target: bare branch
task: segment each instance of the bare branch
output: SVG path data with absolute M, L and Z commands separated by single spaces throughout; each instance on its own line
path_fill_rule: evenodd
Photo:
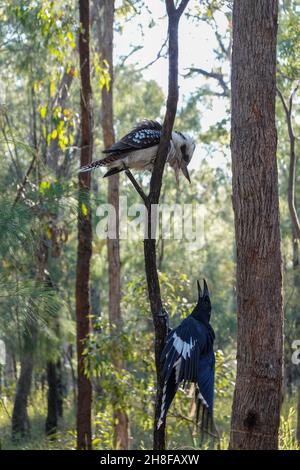
M 28 178 L 30 174 L 34 167 L 35 162 L 37 158 L 37 153 L 36 151 L 27 170 L 23 180 L 21 184 L 18 189 L 17 194 L 14 201 L 13 206 L 18 202 L 26 185 L 28 181 Z
M 226 82 L 225 83 L 224 75 L 221 73 L 210 71 L 204 70 L 206 69 L 191 67 L 193 68 L 189 68 L 189 72 L 184 76 L 187 77 L 191 76 L 193 73 L 197 73 L 202 75 L 207 78 L 211 78 L 217 81 L 219 85 L 223 90 L 223 94 L 226 98 L 230 96 L 230 91 L 228 86 Z
M 298 84 L 293 90 L 289 98 L 289 105 L 287 105 L 282 92 L 277 88 L 277 93 L 280 99 L 283 106 L 285 112 L 288 131 L 290 143 L 290 161 L 289 170 L 288 193 L 288 203 L 290 215 L 291 222 L 294 236 L 300 241 L 300 224 L 296 208 L 295 184 L 296 174 L 296 165 L 295 142 L 295 137 L 293 129 L 292 120 L 292 112 L 293 100 L 299 88 L 299 84 Z
M 143 49 L 143 46 L 139 45 L 135 46 L 132 46 L 132 48 L 130 52 L 126 55 L 122 56 L 122 59 L 120 65 L 122 67 L 124 66 L 126 61 L 133 55 L 140 50 Z
M 185 9 L 186 8 L 189 1 L 190 0 L 182 0 L 176 11 L 176 12 L 179 18 L 182 15 Z
M 154 59 L 149 63 L 146 66 L 138 68 L 137 71 L 139 72 L 147 69 L 151 66 L 161 58 L 164 57 L 163 50 L 167 44 L 168 40 L 168 36 L 163 43 L 160 49 L 157 54 L 156 58 Z
M 129 169 L 127 168 L 125 171 L 125 173 L 129 179 L 140 196 L 143 200 L 146 205 L 147 199 L 147 197 L 143 190 L 134 177 Z

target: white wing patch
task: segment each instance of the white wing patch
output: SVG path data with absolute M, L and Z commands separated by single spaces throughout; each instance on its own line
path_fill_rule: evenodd
M 191 336 L 190 341 L 191 342 L 187 343 L 184 341 L 178 336 L 176 332 L 174 332 L 173 337 L 173 346 L 179 354 L 183 354 L 181 355 L 185 360 L 187 356 L 190 357 L 190 355 L 191 351 L 195 344 Z
M 198 388 L 198 398 L 201 402 L 203 406 L 206 406 L 204 407 L 209 408 L 209 406 L 207 402 L 204 398 L 202 394 L 200 392 Z

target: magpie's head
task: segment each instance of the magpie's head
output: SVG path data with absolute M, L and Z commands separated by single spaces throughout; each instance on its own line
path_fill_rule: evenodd
M 209 292 L 207 284 L 205 279 L 203 279 L 204 284 L 203 291 L 202 290 L 199 281 L 197 281 L 198 291 L 198 302 L 191 314 L 192 315 L 198 320 L 203 322 L 204 323 L 209 323 L 211 315 L 211 305 Z
M 188 165 L 192 158 L 195 148 L 195 143 L 192 137 L 185 133 L 178 132 L 177 130 L 172 133 L 172 139 L 176 150 L 177 164 L 177 173 L 180 169 L 184 175 L 191 183 L 190 178 L 188 170 Z M 175 170 L 176 172 L 176 167 Z

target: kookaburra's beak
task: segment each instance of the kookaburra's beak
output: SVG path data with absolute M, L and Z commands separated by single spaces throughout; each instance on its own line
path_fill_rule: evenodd
M 183 174 L 189 182 L 190 184 L 191 182 L 189 174 L 187 167 L 187 163 L 183 160 L 182 159 L 180 167 L 182 171 Z

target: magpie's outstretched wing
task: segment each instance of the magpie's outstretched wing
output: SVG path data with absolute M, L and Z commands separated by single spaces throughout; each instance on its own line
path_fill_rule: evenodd
M 215 359 L 214 352 L 212 351 L 209 353 L 202 357 L 199 362 L 197 376 L 196 399 L 197 408 L 196 415 L 197 422 L 200 424 L 201 431 L 210 433 L 212 436 L 215 431 L 213 420 L 214 383 L 215 369 Z
M 163 373 L 166 381 L 168 380 L 173 370 L 175 370 L 175 379 L 178 384 L 183 381 L 197 381 L 197 375 L 198 365 L 201 354 L 205 348 L 207 340 L 204 328 L 202 328 L 200 323 L 192 317 L 189 316 L 176 328 L 170 332 L 167 338 L 165 347 L 162 353 L 161 359 L 164 364 Z
M 206 348 L 207 342 L 207 337 L 205 327 L 192 317 L 189 316 L 176 328 L 169 333 L 161 358 L 163 365 L 164 387 L 160 419 L 158 425 L 159 427 L 165 418 L 172 401 L 181 381 L 186 381 L 197 382 L 199 363 L 201 356 Z
M 144 120 L 136 126 L 131 132 L 127 134 L 109 148 L 103 151 L 103 153 L 110 154 L 115 154 L 119 155 L 128 153 L 137 150 L 143 149 L 154 146 L 159 144 L 160 140 L 162 127 L 161 124 L 156 121 Z

